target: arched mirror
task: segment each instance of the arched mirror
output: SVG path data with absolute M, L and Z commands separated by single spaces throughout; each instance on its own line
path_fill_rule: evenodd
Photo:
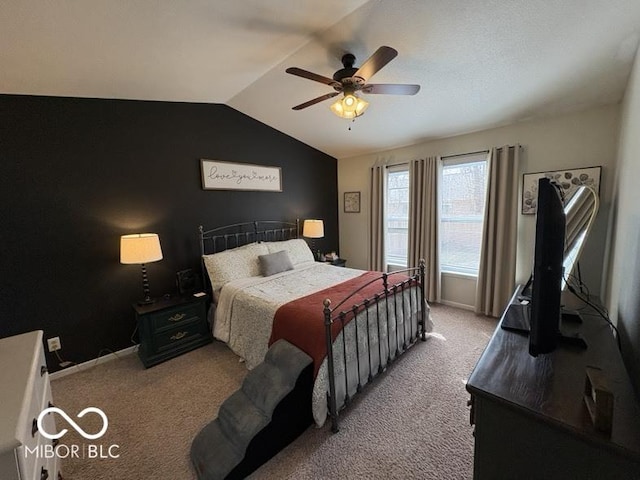
M 563 264 L 564 270 L 564 274 L 563 289 L 567 287 L 565 281 L 575 274 L 574 269 L 579 259 L 580 254 L 585 243 L 598 211 L 599 204 L 598 193 L 592 188 L 588 186 L 580 186 L 567 196 L 564 202 L 564 210 L 566 218 L 566 228 L 565 247 Z

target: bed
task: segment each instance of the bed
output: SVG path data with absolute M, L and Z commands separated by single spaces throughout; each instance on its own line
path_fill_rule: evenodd
M 209 316 L 214 337 L 224 342 L 245 361 L 248 369 L 252 369 L 262 362 L 270 345 L 280 339 L 285 339 L 310 355 L 314 359 L 313 418 L 319 427 L 330 417 L 332 431 L 337 432 L 339 411 L 350 403 L 351 399 L 419 339 L 424 341 L 433 327 L 424 295 L 424 261 L 418 267 L 388 274 L 334 266 L 316 261 L 305 240 L 298 238 L 299 222 L 268 221 L 233 224 L 208 230 L 199 228 L 204 278 L 208 280 L 213 300 Z

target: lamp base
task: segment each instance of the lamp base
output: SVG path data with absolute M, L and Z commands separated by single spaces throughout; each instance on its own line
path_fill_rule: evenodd
M 137 304 L 140 305 L 149 305 L 155 303 L 155 300 L 149 297 L 145 297 L 144 299 L 138 301 Z
M 148 279 L 146 269 L 145 263 L 142 263 L 141 266 L 143 281 L 143 289 L 144 299 L 137 301 L 138 305 L 147 305 L 151 304 L 155 302 L 150 296 L 150 291 Z

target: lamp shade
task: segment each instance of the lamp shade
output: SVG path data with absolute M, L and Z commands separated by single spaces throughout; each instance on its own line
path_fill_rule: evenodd
M 143 233 L 139 234 L 121 235 L 121 246 L 120 251 L 121 255 L 120 262 L 123 264 L 143 264 L 161 260 L 163 256 L 158 235 L 151 233 Z
M 320 238 L 324 237 L 324 229 L 323 220 L 313 219 L 309 219 L 304 221 L 303 228 L 303 236 L 309 238 Z

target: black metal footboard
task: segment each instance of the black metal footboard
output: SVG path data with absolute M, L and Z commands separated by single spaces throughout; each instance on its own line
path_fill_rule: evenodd
M 426 303 L 424 294 L 425 262 L 421 259 L 419 266 L 391 273 L 384 273 L 352 292 L 333 307 L 329 299 L 324 300 L 324 310 L 329 391 L 327 400 L 332 432 L 339 432 L 338 418 L 339 408 L 338 390 L 344 388 L 340 401 L 340 406 L 347 406 L 351 401 L 349 378 L 357 378 L 356 393 L 380 374 L 396 359 L 420 338 L 426 341 Z M 349 300 L 368 286 L 380 281 L 380 291 L 356 304 Z M 333 340 L 332 331 L 334 322 L 339 322 L 340 332 L 336 340 L 342 337 L 342 346 L 335 351 L 337 342 Z M 345 326 L 349 323 L 354 323 L 350 335 L 353 341 L 348 345 Z M 340 365 L 342 378 L 336 378 L 336 358 Z M 349 365 L 348 357 L 355 355 L 355 364 Z M 372 338 L 377 340 L 377 349 L 372 343 Z M 413 319 L 418 319 L 414 330 Z M 336 383 L 344 381 L 344 385 Z M 361 348 L 366 350 L 363 355 Z

